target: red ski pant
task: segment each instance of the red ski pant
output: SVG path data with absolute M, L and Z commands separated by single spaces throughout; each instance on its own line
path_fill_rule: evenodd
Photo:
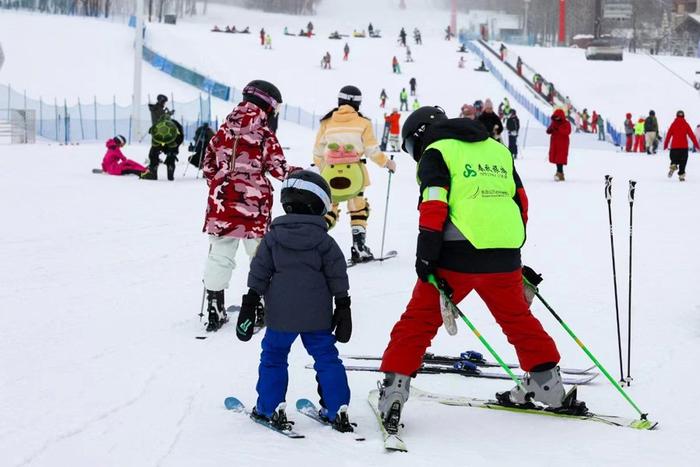
M 461 273 L 438 268 L 438 275 L 447 281 L 454 290 L 453 301 L 459 304 L 473 289 L 478 293 L 515 349 L 522 369 L 528 371 L 541 364 L 553 362 L 558 364 L 560 356 L 553 340 L 545 331 L 540 323 L 531 313 L 523 294 L 523 287 L 521 270 L 504 273 Z M 420 368 L 424 354 L 443 322 L 440 311 L 439 294 L 433 285 L 418 280 L 414 288 L 412 297 L 400 319 L 393 328 L 389 344 L 383 355 L 381 371 L 412 375 Z
M 645 135 L 642 135 L 636 134 L 634 138 L 634 145 L 633 152 L 645 152 Z
M 635 135 L 628 134 L 630 135 L 626 135 L 626 141 L 625 148 L 626 152 L 630 152 L 632 151 L 633 141 L 633 136 Z

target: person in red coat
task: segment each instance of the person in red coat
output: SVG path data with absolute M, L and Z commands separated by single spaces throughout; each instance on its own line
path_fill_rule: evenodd
M 688 158 L 688 137 L 692 141 L 694 148 L 699 149 L 698 141 L 690 126 L 685 119 L 683 110 L 679 110 L 676 115 L 675 119 L 672 123 L 667 132 L 664 141 L 664 151 L 670 146 L 670 166 L 668 174 L 669 178 L 673 176 L 674 172 L 678 170 L 679 181 L 685 181 L 685 170 Z
M 571 131 L 571 125 L 567 119 L 563 109 L 556 109 L 551 117 L 551 122 L 546 131 L 550 136 L 549 159 L 550 163 L 556 164 L 557 170 L 554 179 L 557 181 L 565 181 L 563 167 L 568 162 L 569 142 Z

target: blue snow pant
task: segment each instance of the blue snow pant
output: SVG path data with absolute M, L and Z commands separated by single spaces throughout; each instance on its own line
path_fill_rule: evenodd
M 258 382 L 256 388 L 258 395 L 256 410 L 261 414 L 270 417 L 280 403 L 285 401 L 288 382 L 287 359 L 291 346 L 299 334 L 306 350 L 315 360 L 314 366 L 321 400 L 320 404 L 327 410 L 326 416 L 331 420 L 335 419 L 338 409 L 343 405 L 348 405 L 350 400 L 350 391 L 345 370 L 335 345 L 336 339 L 330 330 L 297 333 L 276 331 L 268 328 L 262 341 L 262 349 Z

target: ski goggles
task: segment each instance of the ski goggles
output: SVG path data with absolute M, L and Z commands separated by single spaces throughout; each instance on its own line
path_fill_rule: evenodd
M 259 98 L 263 101 L 270 106 L 267 112 L 273 112 L 276 116 L 278 113 L 282 103 L 277 101 L 266 93 L 252 86 L 248 86 L 243 89 L 243 94 L 247 94 L 255 96 Z

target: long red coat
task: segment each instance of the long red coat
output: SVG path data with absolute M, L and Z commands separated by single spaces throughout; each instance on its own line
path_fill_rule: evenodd
M 546 131 L 550 136 L 549 161 L 554 164 L 561 164 L 566 165 L 568 161 L 569 144 L 571 129 L 570 123 L 567 119 L 563 110 L 557 108 L 552 116 L 552 120 Z
M 698 148 L 698 142 L 690 126 L 687 122 L 684 117 L 676 117 L 669 128 L 664 141 L 664 151 L 670 146 L 671 149 L 688 149 L 688 138 L 690 138 L 694 145 Z
M 273 200 L 271 183 L 265 175 L 269 174 L 279 180 L 285 179 L 290 170 L 279 142 L 268 126 L 266 113 L 254 104 L 249 102 L 241 102 L 229 115 L 209 144 L 206 151 L 203 166 L 203 172 L 209 186 L 205 223 L 203 230 L 210 235 L 240 238 L 261 238 L 268 230 L 271 218 L 271 209 Z

